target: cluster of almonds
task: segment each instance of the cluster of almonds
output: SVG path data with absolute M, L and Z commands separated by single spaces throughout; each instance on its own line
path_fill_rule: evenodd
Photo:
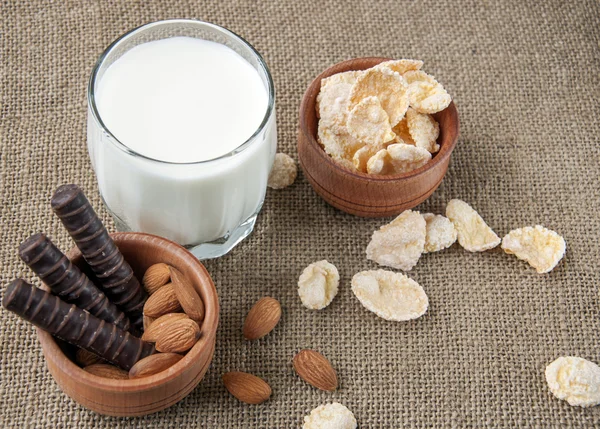
M 319 120 L 318 129 L 318 141 L 335 162 L 349 169 L 371 174 L 382 175 L 399 174 L 415 170 L 426 164 L 438 150 L 439 125 L 431 115 L 445 109 L 451 103 L 451 98 L 442 85 L 431 76 L 420 70 L 424 62 L 417 60 L 404 59 L 383 62 L 368 70 L 342 72 L 323 79 L 320 92 L 317 98 L 316 109 Z
M 99 376 L 116 379 L 138 378 L 153 375 L 165 370 L 183 358 L 183 354 L 193 347 L 201 336 L 201 325 L 204 318 L 204 305 L 199 293 L 188 279 L 178 270 L 164 263 L 157 263 L 148 268 L 143 278 L 143 285 L 150 296 L 144 305 L 143 314 L 144 331 L 141 339 L 154 344 L 157 352 L 140 360 L 128 372 L 105 362 L 99 357 L 80 348 L 76 353 L 76 360 L 86 371 Z
M 292 361 L 294 369 L 300 378 L 317 388 L 326 391 L 335 391 L 339 385 L 336 372 L 327 358 L 315 350 L 303 349 L 295 355 Z M 247 315 L 242 330 L 244 337 L 248 340 L 257 340 L 269 334 L 277 325 L 281 317 L 281 305 L 276 299 L 266 296 L 255 303 Z M 266 381 L 261 378 L 249 373 L 237 371 L 233 371 L 223 374 L 222 379 L 227 390 L 240 401 L 250 404 L 259 404 L 268 400 L 272 393 L 272 389 Z M 311 421 L 317 418 L 311 414 Z M 305 428 L 320 427 L 318 426 L 309 426 Z
M 326 391 L 333 391 L 338 387 L 337 374 L 327 359 L 315 350 L 303 349 L 293 359 L 293 366 L 300 377 L 313 386 Z M 281 317 L 281 305 L 275 298 L 265 297 L 257 301 L 248 313 L 245 320 L 242 331 L 244 336 L 247 340 L 257 340 L 269 334 L 278 323 Z M 261 379 L 250 374 L 239 372 L 230 372 L 223 375 L 224 384 L 231 394 L 244 402 L 255 404 L 263 402 L 269 398 L 271 390 L 267 383 Z M 263 394 L 254 396 L 258 392 Z M 253 388 L 248 384 L 253 384 Z

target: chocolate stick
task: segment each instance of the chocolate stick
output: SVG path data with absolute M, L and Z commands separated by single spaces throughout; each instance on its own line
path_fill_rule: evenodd
M 82 253 L 83 257 L 93 270 L 108 298 L 125 312 L 134 326 L 139 330 L 143 330 L 143 319 L 142 312 L 144 304 L 147 298 L 147 294 L 135 276 L 131 267 L 126 261 L 105 228 L 82 191 L 76 184 L 61 185 L 52 197 L 51 205 L 55 213 L 60 219 Z
M 86 310 L 95 316 L 108 322 L 113 323 L 123 330 L 129 330 L 130 322 L 123 312 L 118 309 L 115 304 L 111 303 L 102 291 L 95 286 L 90 279 L 57 248 L 45 234 L 38 233 L 31 236 L 19 246 L 19 256 L 55 294 L 65 301 L 76 305 L 80 308 Z
M 7 288 L 2 301 L 4 307 L 51 334 L 72 344 L 94 353 L 108 361 L 128 371 L 138 360 L 155 353 L 153 345 L 142 340 L 119 328 L 114 325 L 96 317 L 72 304 L 65 303 L 60 298 L 33 286 L 21 279 L 17 279 L 10 283 Z

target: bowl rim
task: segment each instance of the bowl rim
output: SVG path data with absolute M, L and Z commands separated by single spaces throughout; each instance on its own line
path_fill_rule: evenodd
M 173 365 L 169 369 L 150 376 L 132 379 L 120 380 L 111 379 L 88 373 L 67 357 L 51 334 L 36 327 L 37 335 L 47 360 L 49 360 L 69 377 L 77 380 L 81 383 L 93 388 L 107 391 L 130 392 L 144 391 L 162 385 L 179 377 L 189 366 L 193 361 L 202 356 L 206 349 L 214 349 L 219 317 L 219 308 L 217 291 L 210 275 L 202 263 L 190 252 L 180 245 L 163 237 L 150 234 L 134 232 L 118 232 L 109 234 L 116 243 L 123 241 L 134 241 L 147 244 L 148 238 L 155 243 L 159 243 L 170 252 L 176 252 L 184 265 L 193 266 L 205 286 L 208 293 L 208 299 L 203 299 L 205 307 L 205 318 L 202 324 L 202 335 L 198 341 L 186 354 L 182 359 Z M 70 259 L 81 254 L 75 245 L 67 254 Z M 205 332 L 205 327 L 209 329 Z M 209 362 L 212 357 L 208 357 Z
M 393 60 L 393 58 L 383 57 L 358 57 L 336 63 L 327 68 L 316 77 L 309 85 L 302 98 L 299 113 L 299 127 L 306 140 L 315 148 L 319 154 L 320 158 L 332 168 L 343 174 L 352 176 L 358 179 L 366 179 L 378 182 L 394 182 L 400 179 L 405 179 L 424 174 L 428 171 L 449 158 L 457 142 L 460 129 L 460 122 L 455 104 L 453 99 L 447 108 L 433 115 L 436 115 L 448 109 L 453 109 L 456 113 L 456 132 L 457 138 L 451 140 L 450 144 L 442 146 L 427 164 L 419 168 L 409 172 L 392 175 L 375 175 L 347 169 L 333 160 L 323 149 L 313 134 L 309 132 L 307 122 L 307 113 L 309 109 L 315 111 L 316 97 L 320 90 L 321 80 L 334 74 L 352 70 L 365 70 L 383 62 Z M 373 64 L 366 68 L 355 68 L 355 64 L 360 61 Z M 315 93 L 315 102 L 311 103 L 308 101 Z

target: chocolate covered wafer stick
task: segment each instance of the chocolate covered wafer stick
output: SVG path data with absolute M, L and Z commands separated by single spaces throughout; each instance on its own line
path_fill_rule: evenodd
M 139 360 L 154 353 L 154 347 L 150 344 L 111 324 L 104 321 L 79 308 L 75 305 L 66 303 L 58 297 L 31 285 L 21 279 L 17 279 L 8 285 L 2 301 L 4 307 L 44 330 L 61 339 L 89 351 L 122 368 L 128 370 Z
M 115 304 L 111 303 L 102 291 L 52 243 L 50 239 L 43 233 L 36 233 L 19 245 L 19 256 L 55 294 L 65 301 L 76 305 L 80 308 L 86 310 L 95 316 L 108 322 L 113 323 L 123 330 L 129 330 L 130 322 L 123 312 L 117 308 Z
M 125 312 L 134 326 L 139 330 L 143 329 L 143 320 L 142 311 L 147 295 L 128 264 L 103 225 L 83 192 L 76 184 L 62 185 L 57 189 L 51 200 L 51 205 L 55 213 L 60 219 L 82 253 L 83 257 L 93 270 L 108 298 Z

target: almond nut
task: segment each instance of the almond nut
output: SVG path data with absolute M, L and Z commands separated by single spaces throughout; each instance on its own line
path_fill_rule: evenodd
M 192 284 L 181 272 L 176 269 L 171 267 L 171 274 L 172 284 L 177 298 L 185 313 L 193 320 L 200 324 L 204 318 L 204 303 L 194 288 Z
M 145 333 L 149 328 L 149 326 L 157 319 L 144 315 L 143 316 L 143 328 Z
M 99 363 L 103 363 L 106 361 L 94 353 L 80 348 L 75 352 L 75 360 L 81 367 L 85 367 L 91 365 Z
M 121 369 L 115 366 L 108 364 L 99 364 L 95 364 L 89 365 L 83 368 L 85 372 L 101 377 L 113 379 L 129 379 L 128 372 Z
M 172 283 L 168 283 L 159 289 L 149 297 L 144 305 L 143 314 L 150 317 L 157 318 L 165 314 L 180 311 L 181 307 L 179 302 L 175 294 Z
M 169 352 L 176 353 L 185 352 L 194 346 L 200 337 L 200 329 L 197 323 L 190 319 L 181 319 L 169 324 L 159 332 L 155 346 L 157 351 L 165 353 Z
M 156 353 L 140 360 L 129 370 L 129 378 L 140 378 L 156 374 L 169 368 L 183 358 L 183 356 L 175 353 Z
M 169 266 L 164 263 L 158 263 L 149 267 L 146 271 L 143 277 L 143 284 L 145 288 L 149 295 L 151 295 L 157 290 L 169 282 L 170 278 L 170 273 Z
M 269 399 L 272 393 L 271 387 L 262 379 L 254 375 L 243 372 L 228 372 L 222 376 L 223 383 L 229 392 L 240 401 L 250 404 L 259 404 Z
M 333 391 L 337 389 L 338 385 L 337 375 L 330 363 L 323 355 L 313 350 L 306 349 L 301 351 L 293 358 L 293 367 L 301 378 L 315 387 L 327 391 Z
M 263 337 L 273 330 L 280 320 L 281 314 L 281 308 L 280 304 L 276 299 L 269 297 L 265 297 L 256 302 L 256 303 L 248 313 L 243 328 L 243 334 L 246 339 L 251 340 L 255 340 Z
M 149 328 L 145 330 L 141 338 L 143 341 L 152 342 L 156 342 L 158 335 L 164 331 L 169 329 L 168 326 L 169 325 L 176 321 L 190 318 L 184 313 L 168 313 L 154 320 L 154 321 Z

